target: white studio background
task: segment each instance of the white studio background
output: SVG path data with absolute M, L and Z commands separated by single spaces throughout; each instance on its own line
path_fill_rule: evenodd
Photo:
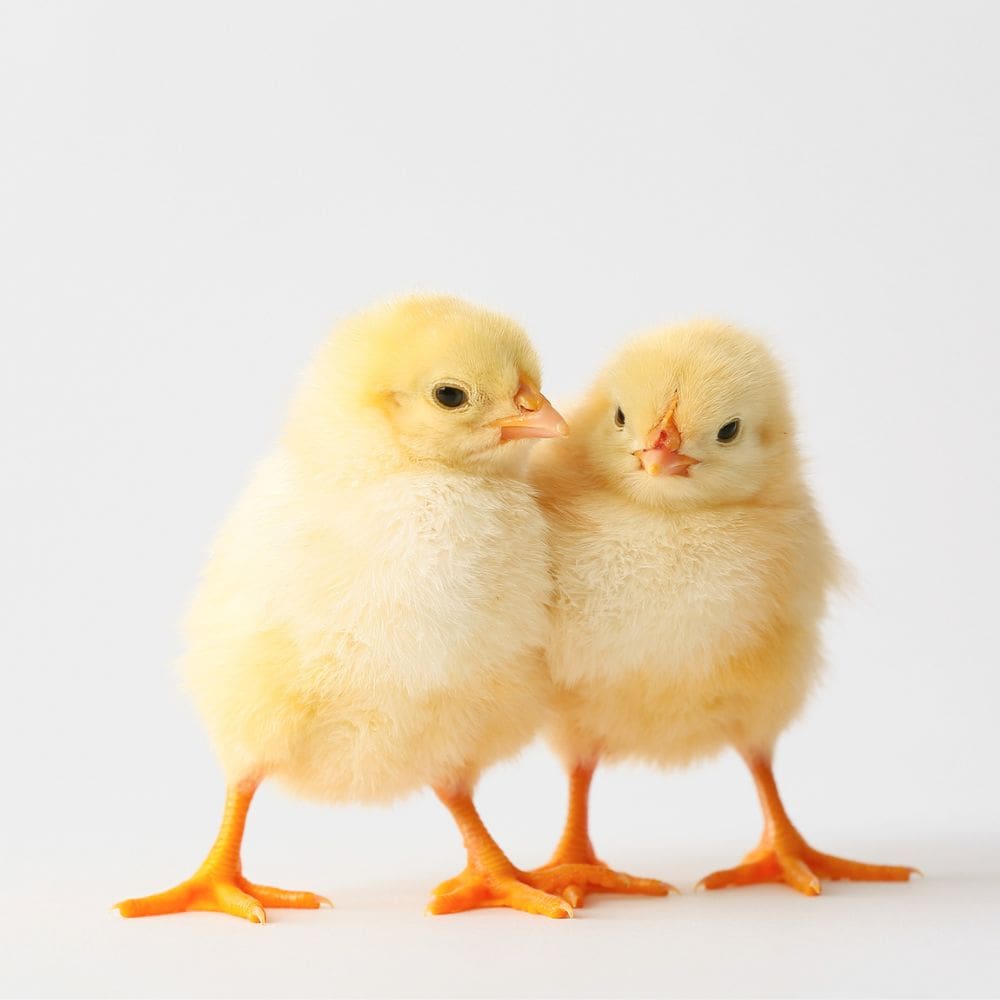
M 3 627 L 0 993 L 43 996 L 604 995 L 995 995 L 1000 989 L 1000 658 L 997 651 L 998 484 L 999 8 L 991 3 L 20 3 L 0 5 L 0 399 Z M 244 863 L 251 878 L 330 894 L 335 910 L 278 913 L 264 929 L 208 913 L 126 922 L 107 909 L 118 898 L 165 888 L 193 870 L 215 834 L 223 788 L 209 745 L 173 674 L 180 620 L 212 535 L 276 432 L 299 371 L 336 319 L 378 298 L 416 289 L 451 291 L 511 313 L 529 328 L 545 361 L 550 396 L 571 397 L 628 332 L 700 314 L 722 315 L 768 336 L 788 364 L 817 496 L 858 582 L 830 617 L 826 684 L 779 748 L 778 774 L 793 815 L 817 847 L 870 860 L 920 865 L 928 878 L 906 886 L 832 885 L 814 901 L 777 886 L 693 896 L 692 883 L 752 847 L 760 826 L 750 781 L 731 755 L 679 774 L 624 767 L 599 774 L 593 814 L 598 851 L 617 866 L 678 883 L 686 895 L 668 901 L 597 898 L 568 923 L 495 910 L 432 920 L 421 915 L 430 888 L 464 860 L 452 822 L 426 792 L 389 809 L 323 808 L 265 788 L 250 816 Z M 546 858 L 562 820 L 565 787 L 549 752 L 537 746 L 484 779 L 479 805 L 504 847 L 525 866 Z

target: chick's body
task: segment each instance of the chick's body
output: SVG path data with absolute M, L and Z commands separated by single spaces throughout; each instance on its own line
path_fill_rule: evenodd
M 373 481 L 316 488 L 291 456 L 267 459 L 217 546 L 189 622 L 190 650 L 184 664 L 185 679 L 213 736 L 229 780 L 264 772 L 312 799 L 384 801 L 424 786 L 474 779 L 480 770 L 517 751 L 537 731 L 549 684 L 541 658 L 549 590 L 544 522 L 529 486 L 512 479 L 490 480 L 446 469 L 396 471 Z
M 720 323 L 694 323 L 648 334 L 627 344 L 602 373 L 573 418 L 574 437 L 537 453 L 533 475 L 550 520 L 556 585 L 548 658 L 556 690 L 549 735 L 571 774 L 571 813 L 552 864 L 598 864 L 587 831 L 587 797 L 596 761 L 631 758 L 678 766 L 732 745 L 745 757 L 758 785 L 768 824 L 760 846 L 740 868 L 708 877 L 708 887 L 781 879 L 808 893 L 819 892 L 818 877 L 901 878 L 910 870 L 860 865 L 813 852 L 789 823 L 775 790 L 769 762 L 776 739 L 801 708 L 818 674 L 820 623 L 839 563 L 803 478 L 783 376 L 769 352 L 757 339 Z
M 303 795 L 324 801 L 385 801 L 430 784 L 458 822 L 470 858 L 467 872 L 441 887 L 431 905 L 433 913 L 502 905 L 558 917 L 572 912 L 564 900 L 527 883 L 491 839 L 470 800 L 480 770 L 523 747 L 539 727 L 550 683 L 542 656 L 550 591 L 545 522 L 525 476 L 526 438 L 565 434 L 565 424 L 540 393 L 538 361 L 524 333 L 511 321 L 449 297 L 416 297 L 371 310 L 345 322 L 319 353 L 303 382 L 277 449 L 262 463 L 215 546 L 188 622 L 189 649 L 182 666 L 185 679 L 213 738 L 229 784 L 220 838 L 195 876 L 168 892 L 118 904 L 125 916 L 213 908 L 262 922 L 267 905 L 315 907 L 322 897 L 250 884 L 242 876 L 238 851 L 249 802 L 260 780 L 275 778 Z
M 684 763 L 730 744 L 768 746 L 801 706 L 817 667 L 817 620 L 824 601 L 824 567 L 831 563 L 822 528 L 806 496 L 797 507 L 741 506 L 667 512 L 638 508 L 626 497 L 603 495 L 583 483 L 582 492 L 567 504 L 573 516 L 553 518 L 557 597 L 548 658 L 560 697 L 552 734 L 558 745 L 574 757 L 640 758 L 664 765 Z

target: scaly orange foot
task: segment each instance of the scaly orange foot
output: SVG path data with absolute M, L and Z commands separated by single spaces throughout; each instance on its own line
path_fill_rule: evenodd
M 524 879 L 537 888 L 563 897 L 574 907 L 582 906 L 588 892 L 602 892 L 632 895 L 665 896 L 677 890 L 669 884 L 655 879 L 632 876 L 612 869 L 598 860 L 579 862 L 554 860 L 548 864 L 524 874 Z
M 257 785 L 254 779 L 228 787 L 222 822 L 215 842 L 204 862 L 193 876 L 171 889 L 154 895 L 124 900 L 115 905 L 123 917 L 136 917 L 197 910 L 206 910 L 226 913 L 262 924 L 266 922 L 265 907 L 317 909 L 321 904 L 332 905 L 327 898 L 311 893 L 291 891 L 250 883 L 241 874 L 240 849 L 248 809 Z
M 776 787 L 769 759 L 759 756 L 745 755 L 754 779 L 765 817 L 765 828 L 760 844 L 745 857 L 742 865 L 712 873 L 699 882 L 697 888 L 714 889 L 781 881 L 805 895 L 815 896 L 821 893 L 821 880 L 890 881 L 906 881 L 920 870 L 911 867 L 867 864 L 822 853 L 809 846 L 787 816 Z
M 440 915 L 487 907 L 506 907 L 558 919 L 572 917 L 572 906 L 558 896 L 541 890 L 522 880 L 524 874 L 513 868 L 495 873 L 479 871 L 469 867 L 458 876 L 442 883 L 434 890 L 433 897 L 427 908 L 428 913 Z
M 524 877 L 538 888 L 560 895 L 575 907 L 583 905 L 588 890 L 635 895 L 664 896 L 676 891 L 673 886 L 658 880 L 633 876 L 613 870 L 596 857 L 589 835 L 589 792 L 596 764 L 583 763 L 574 766 L 569 775 L 569 805 L 566 823 L 562 837 L 551 860 L 545 865 L 526 873 Z
M 796 843 L 773 846 L 762 846 L 749 853 L 740 866 L 710 874 L 698 883 L 698 888 L 715 889 L 771 882 L 783 882 L 805 895 L 818 896 L 821 891 L 820 880 L 889 881 L 906 881 L 919 870 L 911 867 L 867 864 L 822 853 L 812 848 L 799 837 Z
M 315 909 L 325 904 L 332 905 L 327 898 L 309 892 L 291 891 L 255 884 L 238 875 L 207 871 L 200 871 L 193 876 L 171 889 L 161 893 L 122 901 L 115 905 L 123 917 L 137 917 L 189 911 L 204 910 L 226 913 L 262 924 L 266 922 L 265 907 Z
M 459 828 L 466 848 L 468 861 L 466 869 L 458 876 L 441 883 L 435 890 L 426 912 L 433 914 L 445 914 L 486 907 L 506 907 L 559 919 L 573 916 L 572 906 L 563 899 L 529 884 L 526 874 L 515 868 L 490 835 L 478 814 L 468 790 L 437 787 L 434 791 L 451 813 Z

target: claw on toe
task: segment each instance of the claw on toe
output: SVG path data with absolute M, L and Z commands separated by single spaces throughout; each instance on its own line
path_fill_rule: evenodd
M 265 907 L 308 909 L 316 909 L 323 905 L 332 906 L 331 900 L 311 892 L 291 891 L 251 883 L 241 876 L 220 876 L 200 873 L 164 892 L 148 896 L 129 899 L 116 903 L 115 907 L 123 917 L 138 917 L 192 911 L 210 911 L 226 913 L 259 924 L 266 923 Z
M 256 899 L 265 907 L 278 908 L 317 909 L 321 907 L 333 907 L 332 901 L 324 896 L 304 891 L 291 891 L 270 886 L 254 884 L 240 877 L 236 880 L 239 888 Z
M 461 874 L 440 884 L 435 890 L 426 910 L 427 914 L 440 915 L 481 908 L 507 907 L 556 919 L 572 918 L 573 912 L 572 905 L 557 895 L 548 893 L 521 879 L 521 873 L 496 876 L 485 875 L 468 869 Z
M 888 881 L 906 881 L 919 870 L 910 867 L 866 864 L 822 853 L 812 848 L 792 823 L 781 801 L 774 776 L 769 753 L 756 753 L 741 751 L 753 777 L 764 814 L 765 828 L 759 845 L 736 867 L 711 873 L 698 883 L 698 889 L 716 889 L 769 882 L 783 882 L 805 895 L 815 896 L 821 894 L 821 880 Z
M 204 861 L 193 876 L 167 891 L 148 896 L 123 900 L 115 905 L 122 917 L 137 917 L 198 910 L 223 912 L 260 924 L 266 923 L 265 907 L 311 909 L 333 904 L 326 898 L 310 892 L 292 891 L 251 883 L 241 875 L 240 848 L 247 813 L 259 779 L 248 779 L 228 786 L 223 817 L 216 840 Z
M 821 880 L 884 881 L 908 881 L 911 876 L 921 874 L 918 869 L 905 866 L 876 865 L 853 861 L 821 853 L 803 844 L 792 850 L 780 850 L 773 848 L 752 852 L 741 865 L 712 873 L 701 880 L 696 888 L 709 890 L 774 882 L 783 882 L 804 895 L 812 896 L 821 895 Z
M 655 879 L 638 877 L 613 870 L 601 862 L 564 862 L 550 864 L 524 874 L 525 878 L 538 888 L 561 896 L 574 906 L 582 905 L 588 892 L 601 892 L 634 895 L 665 896 L 678 891 L 672 885 Z

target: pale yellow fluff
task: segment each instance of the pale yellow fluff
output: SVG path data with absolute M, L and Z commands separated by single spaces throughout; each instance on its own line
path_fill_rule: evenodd
M 838 563 L 803 479 L 783 374 L 762 342 L 731 327 L 715 322 L 696 322 L 644 335 L 627 344 L 605 369 L 571 418 L 572 438 L 540 446 L 532 468 L 551 526 L 557 589 L 547 656 L 557 691 L 550 735 L 555 747 L 570 764 L 603 759 L 641 758 L 664 765 L 681 764 L 732 744 L 745 752 L 766 752 L 800 708 L 816 676 L 819 659 L 819 623 Z M 698 460 L 688 476 L 649 475 L 636 456 L 675 398 L 683 454 Z M 742 429 L 731 444 L 717 441 L 718 429 L 738 417 Z
M 317 800 L 384 801 L 427 784 L 455 788 L 472 782 L 480 770 L 521 748 L 538 729 L 549 686 L 541 655 L 550 590 L 544 522 L 531 489 L 523 480 L 528 441 L 498 442 L 499 432 L 488 423 L 509 416 L 521 377 L 539 385 L 538 360 L 524 333 L 511 321 L 449 297 L 415 297 L 368 311 L 345 322 L 324 346 L 304 379 L 279 446 L 264 460 L 218 539 L 188 622 L 189 649 L 182 672 L 213 738 L 230 783 L 268 775 Z M 454 412 L 435 403 L 432 391 L 440 382 L 465 388 L 470 404 Z

